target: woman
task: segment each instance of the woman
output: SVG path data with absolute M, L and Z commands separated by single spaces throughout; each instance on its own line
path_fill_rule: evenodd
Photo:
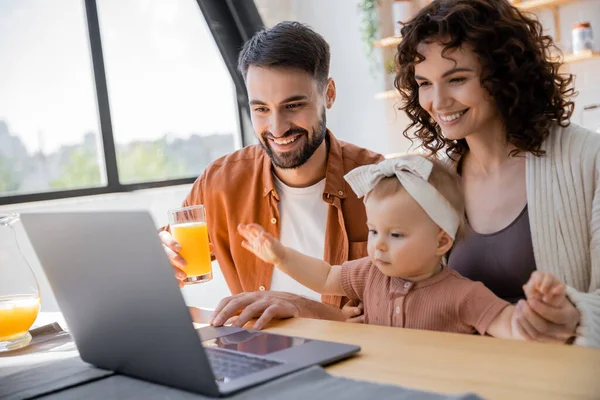
M 430 153 L 446 156 L 463 178 L 467 218 L 472 232 L 452 250 L 448 262 L 449 267 L 472 279 L 481 281 L 499 296 L 517 303 L 520 333 L 530 338 L 600 347 L 600 135 L 569 123 L 573 110 L 571 76 L 559 74 L 560 64 L 549 57 L 554 47 L 551 37 L 544 35 L 540 22 L 523 14 L 505 0 L 435 0 L 402 28 L 403 41 L 398 45 L 396 86 L 402 97 L 402 107 L 412 122 L 404 132 L 405 136 L 415 139 Z M 521 299 L 529 288 L 523 287 L 534 270 L 549 271 L 568 286 L 568 301 L 552 306 L 534 301 L 529 305 Z

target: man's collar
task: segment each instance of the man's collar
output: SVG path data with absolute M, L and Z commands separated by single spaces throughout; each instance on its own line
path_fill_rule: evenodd
M 324 197 L 333 196 L 341 198 L 345 198 L 347 194 L 346 191 L 346 183 L 344 179 L 344 166 L 341 143 L 337 140 L 333 134 L 328 130 L 329 149 L 327 163 L 325 188 L 323 193 Z
M 335 196 L 335 197 L 346 198 L 346 184 L 344 180 L 344 167 L 342 153 L 342 148 L 340 143 L 328 128 L 326 135 L 326 140 L 328 144 L 328 152 L 325 182 L 325 188 L 323 193 L 324 197 Z M 273 165 L 271 160 L 263 149 L 264 154 L 263 165 L 263 197 L 272 192 L 278 201 L 279 197 L 276 191 L 275 180 L 273 174 Z

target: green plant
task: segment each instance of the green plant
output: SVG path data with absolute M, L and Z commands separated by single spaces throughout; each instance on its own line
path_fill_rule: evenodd
M 361 30 L 363 41 L 365 45 L 365 51 L 370 62 L 371 72 L 374 73 L 378 67 L 376 58 L 373 50 L 373 45 L 378 36 L 379 32 L 378 4 L 378 0 L 360 0 L 358 7 L 362 17 L 361 22 Z

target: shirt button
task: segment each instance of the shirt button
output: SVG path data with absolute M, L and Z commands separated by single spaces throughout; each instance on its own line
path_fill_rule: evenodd
M 265 291 L 266 290 L 265 286 L 261 286 L 263 285 L 259 286 L 259 290 L 261 291 Z
M 338 191 L 338 195 L 343 196 L 344 192 L 342 191 Z
M 412 285 L 408 282 L 406 282 L 404 285 L 405 288 L 408 288 Z
M 398 315 L 400 312 L 401 311 L 399 306 L 397 306 L 395 310 L 395 311 Z
M 277 223 L 277 219 L 273 217 L 273 219 L 272 217 L 270 221 L 272 224 L 276 224 Z

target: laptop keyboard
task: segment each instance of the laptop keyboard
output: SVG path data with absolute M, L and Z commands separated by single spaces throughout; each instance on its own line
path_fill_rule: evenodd
M 233 353 L 220 350 L 215 348 L 205 347 L 206 353 L 210 363 L 217 382 L 224 382 L 247 375 L 283 364 L 282 362 L 275 361 L 246 355 L 238 353 Z

